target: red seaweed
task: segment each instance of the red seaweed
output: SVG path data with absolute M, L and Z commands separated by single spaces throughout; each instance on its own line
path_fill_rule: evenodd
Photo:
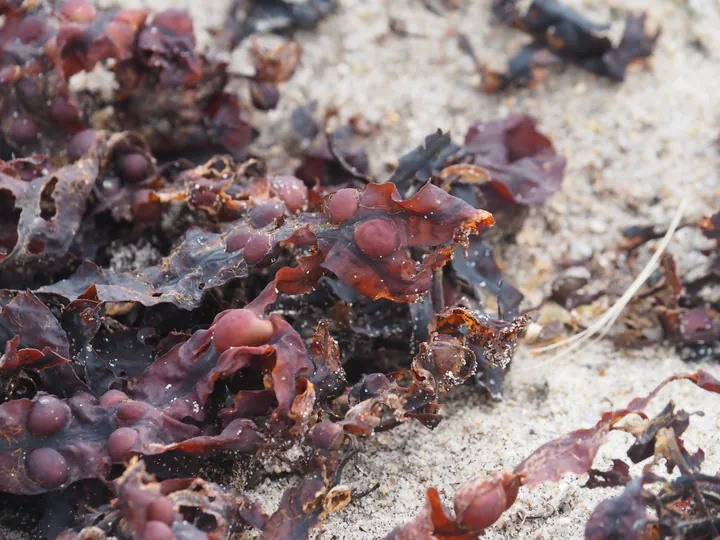
M 720 393 L 720 381 L 704 370 L 699 370 L 694 373 L 673 375 L 664 380 L 648 396 L 633 399 L 625 408 L 604 413 L 595 426 L 570 432 L 539 447 L 513 469 L 497 473 L 489 478 L 475 478 L 464 483 L 456 492 L 454 500 L 455 510 L 454 516 L 444 507 L 433 487 L 428 490 L 426 507 L 415 519 L 391 532 L 386 538 L 391 539 L 418 538 L 435 539 L 458 538 L 475 538 L 495 522 L 514 503 L 521 485 L 531 488 L 545 482 L 556 482 L 567 473 L 579 475 L 589 472 L 599 449 L 605 443 L 610 430 L 622 428 L 615 425 L 631 413 L 645 418 L 644 409 L 663 387 L 672 381 L 687 380 L 712 393 Z M 629 540 L 641 538 L 651 524 L 647 512 L 647 501 L 642 496 L 642 485 L 647 482 L 665 482 L 665 489 L 670 489 L 671 481 L 648 471 L 645 475 L 629 480 L 621 497 L 600 503 L 590 518 L 585 529 L 585 536 L 594 540 L 617 538 Z M 657 455 L 676 459 L 683 474 L 689 477 L 697 473 L 681 452 L 682 444 L 677 442 L 684 428 L 676 432 L 670 429 L 674 442 L 662 444 L 662 449 L 642 455 L 642 461 Z M 702 522 L 709 532 L 714 529 L 711 517 L 707 514 Z M 675 518 L 676 524 L 671 521 L 660 525 L 673 529 L 684 525 Z M 705 506 L 705 499 L 701 493 L 695 502 L 700 506 Z M 678 423 L 675 416 L 668 421 L 662 420 L 660 424 Z M 683 498 L 683 493 L 664 502 L 673 502 Z M 644 437 L 636 434 L 636 444 Z M 627 455 L 633 454 L 633 445 Z

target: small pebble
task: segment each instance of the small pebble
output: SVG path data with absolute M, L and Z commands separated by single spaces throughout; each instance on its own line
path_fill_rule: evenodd
M 588 221 L 588 227 L 590 231 L 597 234 L 601 234 L 607 232 L 607 224 L 605 221 L 598 218 L 593 218 Z
M 570 244 L 570 258 L 573 260 L 583 260 L 588 258 L 593 254 L 593 250 L 591 246 L 586 242 L 582 240 L 576 240 Z

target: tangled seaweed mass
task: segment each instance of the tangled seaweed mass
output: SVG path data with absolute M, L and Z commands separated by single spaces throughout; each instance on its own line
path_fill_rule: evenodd
M 693 373 L 672 376 L 663 381 L 647 396 L 635 398 L 624 408 L 606 412 L 593 427 L 573 431 L 542 445 L 512 470 L 499 472 L 488 478 L 475 478 L 461 485 L 454 497 L 454 516 L 441 502 L 439 494 L 434 488 L 428 489 L 426 507 L 414 520 L 394 530 L 387 536 L 386 540 L 477 538 L 515 503 L 521 485 L 532 488 L 544 482 L 557 481 L 566 473 L 581 474 L 590 473 L 585 488 L 624 486 L 624 490 L 618 497 L 604 501 L 596 507 L 585 526 L 585 538 L 595 540 L 618 538 L 633 539 L 665 537 L 686 538 L 712 538 L 717 536 L 716 521 L 718 480 L 716 476 L 706 475 L 699 470 L 704 458 L 704 450 L 698 449 L 693 455 L 686 449 L 681 437 L 689 425 L 690 414 L 682 410 L 676 411 L 674 403 L 670 401 L 660 415 L 649 420 L 643 411 L 661 389 L 673 381 L 686 380 L 711 393 L 720 393 L 720 381 L 704 370 Z M 628 431 L 636 438 L 626 452 L 632 463 L 646 462 L 641 477 L 630 477 L 628 463 L 616 458 L 610 471 L 592 470 L 593 461 L 612 430 Z M 629 415 L 637 415 L 645 420 L 643 429 L 637 432 L 618 423 Z M 653 466 L 659 458 L 665 459 L 668 475 L 678 468 L 680 475 L 674 478 L 653 473 Z M 644 490 L 644 486 L 653 484 L 658 488 L 654 491 Z M 683 508 L 693 506 L 696 517 Z

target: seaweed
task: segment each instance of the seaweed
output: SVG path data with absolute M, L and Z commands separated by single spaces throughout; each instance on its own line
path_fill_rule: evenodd
M 664 380 L 646 396 L 632 399 L 626 407 L 604 413 L 594 427 L 573 431 L 542 445 L 513 469 L 496 473 L 489 477 L 480 477 L 467 481 L 457 489 L 454 499 L 454 515 L 444 506 L 436 489 L 428 489 L 426 506 L 415 519 L 391 532 L 386 539 L 420 538 L 433 539 L 458 538 L 475 538 L 498 520 L 503 513 L 514 504 L 521 486 L 532 488 L 544 482 L 555 482 L 568 473 L 579 475 L 590 472 L 595 457 L 612 429 L 624 429 L 618 422 L 629 415 L 637 415 L 646 420 L 644 409 L 663 387 L 673 381 L 686 380 L 711 393 L 720 393 L 720 382 L 706 371 L 700 370 L 693 373 L 673 375 Z M 636 442 L 627 452 L 634 461 L 645 461 L 653 456 L 666 458 L 680 467 L 680 479 L 667 478 L 652 472 L 652 462 L 646 465 L 641 476 L 625 480 L 626 487 L 620 496 L 600 503 L 588 520 L 584 537 L 595 539 L 639 539 L 660 529 L 667 535 L 683 534 L 692 510 L 678 513 L 672 510 L 672 504 L 684 500 L 690 505 L 694 504 L 699 519 L 691 524 L 710 537 L 718 535 L 715 526 L 717 507 L 711 512 L 708 501 L 699 487 L 699 463 L 687 459 L 680 436 L 687 425 L 687 417 L 678 418 L 669 406 L 658 420 L 650 422 L 648 429 L 636 435 Z M 649 437 L 663 436 L 663 442 L 650 452 L 639 455 L 635 449 Z M 656 496 L 642 490 L 646 483 L 660 484 L 660 493 L 671 493 L 668 497 Z M 676 484 L 687 484 L 685 491 L 674 489 Z M 648 506 L 657 512 L 657 517 L 650 517 Z M 717 477 L 707 476 L 703 480 L 717 482 Z
M 652 305 L 646 316 L 657 327 L 661 329 L 664 339 L 676 346 L 687 359 L 717 356 L 717 348 L 720 341 L 720 309 L 712 294 L 705 294 L 718 282 L 718 264 L 717 245 L 713 245 L 703 252 L 707 257 L 707 263 L 699 268 L 698 277 L 689 280 L 678 271 L 675 257 L 671 255 L 664 256 L 660 268 L 661 282 L 645 294 L 652 299 Z M 654 226 L 634 226 L 624 232 L 626 241 L 623 247 L 630 259 L 634 256 L 639 247 L 659 237 L 659 233 Z M 698 231 L 709 240 L 716 243 L 717 239 L 716 226 L 718 219 L 717 215 L 702 217 L 697 223 L 685 222 L 682 227 Z M 639 339 L 639 344 L 645 343 Z
M 25 156 L 35 153 L 52 154 L 55 161 L 77 160 L 92 142 L 91 129 L 104 129 L 116 132 L 130 130 L 140 133 L 153 151 L 162 155 L 225 151 L 242 159 L 256 133 L 249 122 L 249 112 L 238 96 L 226 90 L 231 79 L 227 63 L 219 53 L 230 50 L 239 44 L 238 40 L 218 40 L 214 49 L 207 51 L 198 50 L 192 19 L 187 12 L 171 9 L 155 14 L 145 9 L 102 10 L 94 7 L 89 0 L 65 0 L 55 10 L 50 2 L 21 4 L 10 11 L 0 33 L 2 52 L 2 99 L 0 103 L 0 129 L 9 147 Z M 289 79 L 299 62 L 302 49 L 291 40 L 269 51 L 257 41 L 253 43 L 255 73 L 249 80 L 251 94 L 263 93 L 264 99 L 256 101 L 266 111 L 278 98 L 276 85 Z M 110 97 L 88 90 L 78 92 L 70 89 L 69 78 L 78 73 L 92 71 L 99 65 L 111 72 L 117 86 Z M 260 10 L 288 9 L 299 12 L 293 16 L 308 19 L 307 11 L 279 1 L 275 7 L 263 3 L 256 6 Z M 126 167 L 129 176 L 143 177 L 143 163 L 128 160 Z M 272 16 L 266 12 L 261 18 Z
M 507 70 L 503 72 L 493 71 L 477 59 L 467 36 L 459 36 L 460 49 L 473 58 L 477 70 L 483 77 L 482 90 L 487 93 L 501 92 L 509 89 L 536 86 L 548 76 L 548 67 L 560 63 L 573 63 L 598 76 L 607 78 L 615 82 L 624 82 L 628 66 L 651 56 L 661 31 L 649 33 L 646 28 L 647 13 L 628 14 L 621 40 L 615 45 L 608 36 L 609 25 L 593 23 L 579 13 L 555 0 L 534 0 L 530 2 L 520 2 L 516 0 L 493 0 L 492 13 L 499 22 L 528 34 L 534 40 L 524 47 L 509 61 Z

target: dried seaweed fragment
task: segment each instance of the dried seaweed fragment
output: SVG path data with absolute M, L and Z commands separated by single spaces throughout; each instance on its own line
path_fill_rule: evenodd
M 521 316 L 509 322 L 492 318 L 484 314 L 478 314 L 461 307 L 449 309 L 437 315 L 435 325 L 438 332 L 452 334 L 464 326 L 467 328 L 467 339 L 469 343 L 477 347 L 481 347 L 485 358 L 494 365 L 504 368 L 508 365 L 512 358 L 517 336 L 525 327 L 527 323 L 527 317 Z
M 0 82 L 5 89 L 4 99 L 0 100 L 0 128 L 9 144 L 26 155 L 34 151 L 52 152 L 73 159 L 71 137 L 90 127 L 119 131 L 131 129 L 140 132 L 155 151 L 197 151 L 220 147 L 238 157 L 243 157 L 253 134 L 248 114 L 237 97 L 225 91 L 230 78 L 227 72 L 227 65 L 213 54 L 197 51 L 192 19 L 181 10 L 167 10 L 151 17 L 147 10 L 100 10 L 85 0 L 66 0 L 56 10 L 46 9 L 44 4 L 14 13 L 0 30 L 4 72 Z M 92 71 L 97 64 L 102 64 L 114 73 L 117 87 L 109 99 L 94 91 L 72 92 L 67 80 L 75 73 Z M 110 107 L 113 115 L 105 114 Z
M 469 246 L 465 249 L 458 247 L 451 263 L 454 275 L 467 287 L 473 290 L 476 297 L 482 298 L 484 292 L 489 293 L 495 297 L 503 317 L 512 318 L 517 314 L 524 295 L 509 283 L 496 262 L 492 247 L 480 237 L 475 237 L 470 240 Z
M 536 119 L 527 115 L 517 114 L 498 120 L 487 122 L 478 121 L 473 123 L 466 134 L 463 147 L 449 147 L 439 155 L 433 166 L 442 185 L 454 195 L 477 207 L 488 209 L 497 220 L 497 229 L 488 232 L 511 237 L 519 231 L 527 214 L 529 206 L 545 202 L 560 189 L 566 166 L 566 159 L 557 153 L 550 138 L 536 129 Z
M 267 520 L 263 527 L 263 538 L 270 540 L 283 540 L 287 538 L 305 539 L 309 537 L 309 531 L 331 513 L 341 510 L 351 501 L 349 488 L 339 485 L 343 468 L 347 461 L 342 459 L 340 450 L 345 442 L 342 427 L 326 420 L 315 425 L 308 435 L 313 450 L 312 459 L 312 470 L 305 475 L 298 485 L 290 487 L 284 492 L 278 508 Z
M 510 62 L 506 73 L 493 72 L 476 62 L 479 71 L 484 77 L 483 90 L 489 94 L 515 87 L 534 86 L 546 76 L 545 68 L 551 64 L 563 61 L 574 63 L 595 74 L 619 82 L 624 80 L 627 66 L 632 62 L 641 60 L 651 56 L 661 30 L 649 34 L 646 28 L 646 13 L 628 15 L 622 39 L 616 46 L 607 36 L 608 25 L 596 24 L 586 19 L 582 15 L 554 0 L 536 0 L 526 3 L 515 0 L 493 0 L 492 12 L 503 23 L 529 34 L 533 39 L 533 43 L 523 48 Z M 461 43 L 463 49 L 468 52 L 469 44 Z
M 469 56 L 473 61 L 476 70 L 482 77 L 481 89 L 484 93 L 491 94 L 517 88 L 533 88 L 542 82 L 548 75 L 548 67 L 561 62 L 562 60 L 541 44 L 530 44 L 525 46 L 510 59 L 506 72 L 499 72 L 490 69 L 480 61 L 475 53 L 468 37 L 461 33 L 458 37 L 458 43 L 460 50 Z
M 642 489 L 646 479 L 641 476 L 630 481 L 620 496 L 604 501 L 597 506 L 587 523 L 585 529 L 585 539 L 590 540 L 602 540 L 612 538 L 622 538 L 626 540 L 640 539 L 644 537 L 648 523 L 646 506 L 642 496 Z
M 162 540 L 204 538 L 227 538 L 237 521 L 262 522 L 264 515 L 259 507 L 251 504 L 239 494 L 225 490 L 217 485 L 198 478 L 158 481 L 146 471 L 144 463 L 134 457 L 123 475 L 112 483 L 116 498 L 112 506 L 100 514 L 100 518 L 91 526 L 75 531 L 65 531 L 60 538 L 64 540 L 74 540 L 91 536 L 95 538 L 141 538 Z
M 0 343 L 4 343 L 4 350 L 0 358 L 0 372 L 6 377 L 22 368 L 47 369 L 68 362 L 70 352 L 68 339 L 59 322 L 47 307 L 29 291 L 19 294 L 3 308 L 0 314 Z
M 676 346 L 684 358 L 716 357 L 720 338 L 720 310 L 712 288 L 718 283 L 720 268 L 717 246 L 713 246 L 702 253 L 708 257 L 708 261 L 696 278 L 688 279 L 678 273 L 675 258 L 671 255 L 664 255 L 660 267 L 660 280 L 645 296 L 651 297 L 652 303 L 650 309 L 640 315 L 648 319 L 647 326 L 653 326 L 661 330 L 667 340 Z M 660 236 L 654 226 L 635 226 L 625 231 L 626 241 L 624 246 L 632 258 L 635 248 Z M 707 239 L 716 241 L 717 215 L 703 217 L 695 223 L 686 221 L 681 227 L 698 228 Z M 639 338 L 638 343 L 647 343 Z
M 711 216 L 704 217 L 700 220 L 698 224 L 706 237 L 712 239 L 720 239 L 720 212 L 716 213 Z
M 629 466 L 623 461 L 619 459 L 613 459 L 611 469 L 607 471 L 602 471 L 591 468 L 588 472 L 590 477 L 583 487 L 590 488 L 610 487 L 626 485 L 632 478 L 629 472 Z
M 488 184 L 502 197 L 516 204 L 529 205 L 541 203 L 545 201 L 560 188 L 567 160 L 556 153 L 551 139 L 536 130 L 536 122 L 532 117 L 525 115 L 513 115 L 502 120 L 490 122 L 477 122 L 472 125 L 465 136 L 464 150 L 472 156 L 472 164 L 480 167 L 486 171 L 490 178 Z M 483 182 L 477 187 L 484 192 Z M 461 176 L 459 182 L 464 182 Z
M 380 373 L 370 374 L 335 400 L 335 410 L 344 418 L 338 422 L 349 433 L 360 435 L 391 428 L 400 423 L 415 419 L 430 428 L 435 428 L 441 419 L 437 413 L 438 409 L 437 398 L 464 383 L 475 374 L 477 367 L 477 356 L 487 350 L 490 357 L 495 357 L 500 350 L 504 354 L 511 354 L 516 333 L 499 330 L 492 321 L 475 315 L 460 308 L 454 310 L 438 315 L 432 326 L 437 329 L 426 342 L 421 343 L 409 369 L 384 375 Z M 517 328 L 521 327 L 522 321 L 516 321 Z
M 445 150 L 450 147 L 451 141 L 449 133 L 444 133 L 439 130 L 437 132 L 426 137 L 424 143 L 402 157 L 399 162 L 398 167 L 388 181 L 396 185 L 398 189 L 401 193 L 407 193 L 413 184 L 417 182 L 422 183 L 427 182 L 432 176 L 432 167 Z
M 341 187 L 360 187 L 371 180 L 369 176 L 369 158 L 364 148 L 359 145 L 352 125 L 347 124 L 331 132 L 327 131 L 324 137 L 317 140 L 313 146 L 304 156 L 295 173 L 300 178 L 309 186 L 313 186 L 317 183 L 326 187 L 336 186 Z M 306 121 L 310 123 L 305 125 L 300 124 L 301 132 L 307 131 L 308 135 L 312 132 L 319 133 L 319 128 L 310 116 Z M 299 108 L 295 121 L 301 121 L 300 116 L 303 110 Z
M 716 306 L 688 292 L 688 288 L 696 289 L 698 285 L 690 284 L 686 287 L 677 274 L 677 270 L 673 256 L 667 256 L 663 262 L 662 269 L 669 289 L 667 297 L 656 296 L 659 305 L 655 306 L 654 311 L 658 316 L 667 339 L 679 346 L 688 346 L 712 350 L 712 347 L 720 341 L 720 313 Z M 711 263 L 709 275 L 707 280 L 710 284 L 714 281 L 713 272 L 713 263 Z
M 336 0 L 305 0 L 301 2 L 293 2 L 285 0 L 234 0 L 229 6 L 224 26 L 217 39 L 219 49 L 233 49 L 244 39 L 254 33 L 263 32 L 287 32 L 299 28 L 309 29 L 313 27 L 334 10 L 336 6 Z

